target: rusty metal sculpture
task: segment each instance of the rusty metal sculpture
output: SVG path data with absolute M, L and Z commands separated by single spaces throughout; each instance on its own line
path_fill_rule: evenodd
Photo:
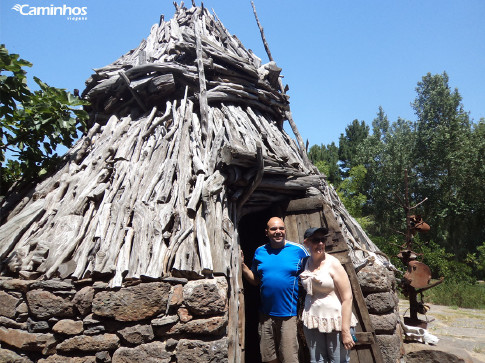
M 401 246 L 401 250 L 397 256 L 407 268 L 401 283 L 403 294 L 408 297 L 410 304 L 410 317 L 404 317 L 404 324 L 412 326 L 418 326 L 427 329 L 427 322 L 418 318 L 418 313 L 425 315 L 429 308 L 423 301 L 423 292 L 428 289 L 437 285 L 443 282 L 443 278 L 435 282 L 431 282 L 431 270 L 427 265 L 417 260 L 418 257 L 423 255 L 417 253 L 412 250 L 414 236 L 419 232 L 426 232 L 430 230 L 430 226 L 424 221 L 420 215 L 411 215 L 410 212 L 426 201 L 426 198 L 414 206 L 410 206 L 408 194 L 408 171 L 405 169 L 405 199 L 403 201 L 398 197 L 406 214 L 406 227 L 405 238 L 406 242 Z M 420 295 L 420 301 L 417 300 L 418 294 Z

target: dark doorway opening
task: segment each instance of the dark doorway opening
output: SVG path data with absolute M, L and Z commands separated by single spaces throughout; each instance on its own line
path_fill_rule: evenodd
M 265 234 L 265 230 L 267 222 L 273 215 L 270 208 L 261 211 L 249 214 L 241 218 L 238 225 L 238 229 L 240 241 L 240 245 L 244 254 L 244 259 L 247 266 L 251 267 L 252 260 L 256 249 L 267 242 Z M 258 330 L 259 304 L 260 300 L 259 289 L 243 280 L 245 308 L 245 362 L 250 363 L 260 363 L 261 361 L 259 346 Z

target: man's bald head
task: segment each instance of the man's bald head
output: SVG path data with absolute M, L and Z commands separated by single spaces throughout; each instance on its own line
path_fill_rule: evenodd
M 278 217 L 271 217 L 267 223 L 267 227 L 265 231 L 270 243 L 273 248 L 279 248 L 284 246 L 286 233 L 285 229 L 285 225 L 282 219 Z
M 267 223 L 267 229 L 269 229 L 269 226 L 275 224 L 273 223 L 282 224 L 284 227 L 284 222 L 281 218 L 277 217 L 273 217 L 269 219 Z

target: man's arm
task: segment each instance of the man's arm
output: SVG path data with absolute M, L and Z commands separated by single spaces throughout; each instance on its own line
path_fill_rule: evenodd
M 242 272 L 243 276 L 250 284 L 255 286 L 259 286 L 260 281 L 259 279 L 247 265 L 243 262 L 242 265 Z
M 251 269 L 244 263 L 244 256 L 242 250 L 241 252 L 242 270 L 242 274 L 245 280 L 249 282 L 250 284 L 255 286 L 259 286 L 260 282 L 259 277 L 255 275 Z

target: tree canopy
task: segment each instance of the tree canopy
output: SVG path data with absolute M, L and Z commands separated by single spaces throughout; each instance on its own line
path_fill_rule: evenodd
M 89 115 L 79 107 L 87 103 L 78 97 L 65 90 L 49 86 L 36 77 L 32 78 L 40 89 L 32 92 L 27 85 L 27 73 L 23 67 L 32 67 L 31 63 L 23 59 L 17 54 L 10 54 L 4 45 L 0 45 L 0 123 L 1 127 L 0 136 L 0 169 L 1 175 L 0 196 L 4 196 L 11 186 L 17 183 L 26 183 L 38 180 L 58 165 L 60 158 L 55 151 L 59 144 L 69 148 L 78 136 L 78 131 L 84 127 Z
M 468 261 L 475 269 L 476 277 L 485 277 L 483 266 L 485 233 L 485 160 L 485 119 L 473 122 L 465 110 L 458 89 L 451 89 L 447 72 L 440 74 L 427 74 L 417 83 L 415 99 L 412 103 L 417 119 L 412 121 L 399 118 L 391 123 L 381 106 L 370 127 L 363 121 L 353 120 L 340 137 L 338 148 L 338 160 L 331 158 L 330 147 L 335 151 L 336 145 L 311 146 L 309 154 L 310 159 L 318 166 L 321 161 L 325 163 L 326 170 L 335 170 L 328 180 L 335 186 L 347 208 L 353 211 L 356 216 L 372 222 L 363 224 L 367 231 L 376 240 L 382 241 L 380 247 L 384 250 L 392 250 L 391 244 L 403 244 L 403 236 L 397 232 L 405 229 L 405 214 L 398 198 L 404 198 L 404 170 L 408 169 L 411 204 L 415 204 L 427 198 L 413 213 L 422 215 L 431 228 L 431 232 L 416 239 L 417 249 L 434 250 L 434 261 L 449 260 L 451 255 L 456 261 Z M 448 267 L 444 270 L 457 271 Z

